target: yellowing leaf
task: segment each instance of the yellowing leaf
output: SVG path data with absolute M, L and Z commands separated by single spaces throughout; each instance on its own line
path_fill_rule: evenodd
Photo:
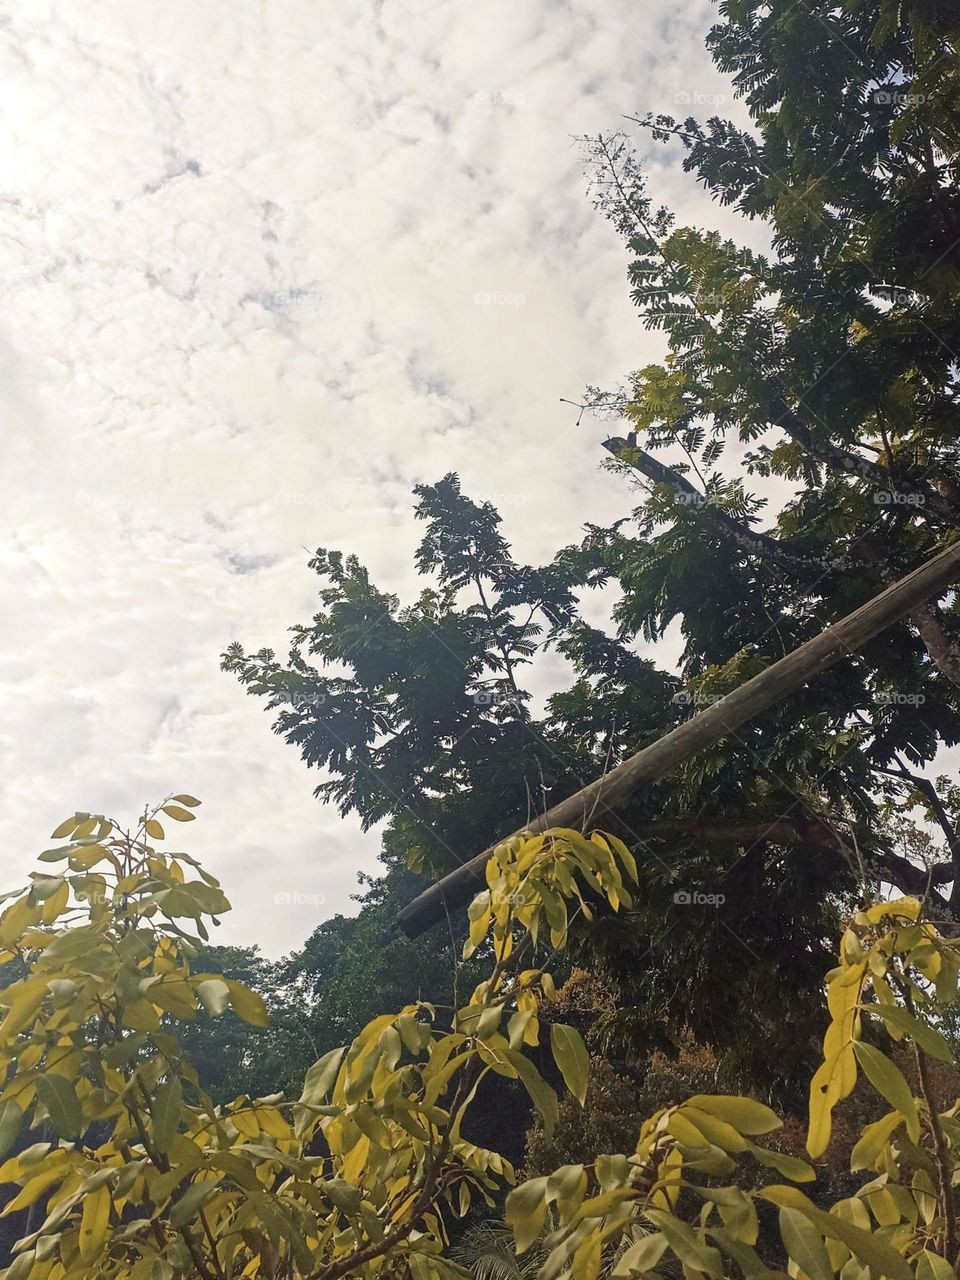
M 192 808 L 200 805 L 201 801 L 188 794 L 179 794 L 172 796 L 172 800 L 181 804 Z
M 164 830 L 161 824 L 155 818 L 151 818 L 145 821 L 144 827 L 146 834 L 152 838 L 161 840 L 164 839 Z
M 63 839 L 71 836 L 82 820 L 79 815 L 75 815 L 67 819 L 57 826 L 51 835 L 51 839 Z
M 730 1125 L 740 1133 L 753 1136 L 765 1134 L 781 1126 L 781 1120 L 770 1108 L 752 1099 L 719 1095 L 696 1095 L 688 1100 L 689 1105 L 716 1117 Z
M 184 822 L 195 820 L 196 815 L 178 805 L 170 804 L 162 807 L 162 811 L 168 816 L 177 821 Z
M 107 1238 L 112 1201 L 109 1189 L 105 1186 L 101 1186 L 83 1196 L 79 1242 L 81 1257 L 88 1261 L 98 1256 Z
M 263 998 L 257 993 L 238 982 L 225 979 L 230 995 L 230 1003 L 239 1017 L 251 1025 L 265 1027 L 269 1025 L 269 1015 Z
M 52 924 L 66 908 L 69 900 L 69 885 L 64 881 L 56 891 L 44 901 L 42 909 L 42 920 L 44 924 Z
M 851 1153 L 851 1171 L 855 1172 L 864 1169 L 872 1168 L 895 1129 L 903 1122 L 904 1116 L 898 1111 L 892 1111 L 877 1121 L 865 1126 Z

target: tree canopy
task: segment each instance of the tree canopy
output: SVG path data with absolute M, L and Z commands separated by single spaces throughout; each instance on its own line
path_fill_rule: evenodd
M 325 776 L 317 792 L 368 824 L 385 820 L 384 857 L 434 876 L 578 788 L 852 609 L 955 535 L 960 510 L 957 379 L 960 198 L 958 194 L 956 16 L 948 6 L 865 3 L 845 6 L 725 3 L 708 45 L 746 103 L 750 126 L 648 114 L 635 123 L 670 149 L 713 198 L 743 214 L 744 242 L 685 225 L 659 204 L 625 135 L 586 139 L 595 201 L 626 242 L 632 293 L 646 326 L 663 334 L 667 353 L 612 391 L 587 388 L 582 412 L 625 424 L 607 443 L 611 466 L 625 477 L 624 509 L 537 568 L 515 562 L 494 508 L 464 496 L 455 475 L 417 487 L 416 517 L 426 525 L 415 566 L 431 583 L 411 605 L 376 587 L 356 558 L 321 549 L 310 563 L 321 578 L 321 612 L 295 632 L 288 660 L 231 646 L 223 664 L 278 713 L 275 726 Z M 639 856 L 643 889 L 636 911 L 583 935 L 584 956 L 618 981 L 620 1020 L 607 1031 L 648 1040 L 690 1029 L 709 1042 L 744 1047 L 743 994 L 772 970 L 784 934 L 792 941 L 788 976 L 747 1038 L 765 1046 L 807 1044 L 826 938 L 842 910 L 880 881 L 930 894 L 945 913 L 960 901 L 958 790 L 929 774 L 940 749 L 960 742 L 960 610 L 952 594 L 927 604 L 801 692 L 640 795 L 624 810 L 620 832 Z M 531 693 L 529 664 L 550 648 L 565 660 L 570 679 L 539 709 Z M 683 639 L 678 671 L 638 653 L 638 642 L 661 644 L 675 621 Z M 603 585 L 616 595 L 607 627 L 585 621 L 583 594 Z M 725 900 L 720 910 L 676 910 L 674 894 L 694 891 Z

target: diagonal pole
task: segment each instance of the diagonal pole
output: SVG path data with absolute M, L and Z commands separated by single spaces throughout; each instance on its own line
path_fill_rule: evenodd
M 872 599 L 724 697 L 517 831 L 533 834 L 554 827 L 576 828 L 600 825 L 603 815 L 621 808 L 642 783 L 657 779 L 780 701 L 840 659 L 851 654 L 928 599 L 934 598 L 960 578 L 960 541 L 955 542 Z M 491 846 L 429 887 L 398 913 L 397 924 L 408 937 L 416 937 L 445 917 L 446 912 L 465 906 L 485 883 L 484 867 L 495 846 Z

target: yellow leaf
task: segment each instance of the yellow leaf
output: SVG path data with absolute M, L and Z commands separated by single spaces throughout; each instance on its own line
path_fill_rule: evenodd
M 718 1095 L 696 1095 L 687 1100 L 689 1105 L 733 1126 L 739 1133 L 753 1136 L 765 1134 L 782 1126 L 782 1121 L 770 1108 L 752 1099 L 741 1097 Z
M 81 1256 L 86 1261 L 93 1259 L 100 1253 L 107 1237 L 112 1203 L 110 1191 L 106 1186 L 100 1186 L 95 1190 L 86 1194 L 83 1199 L 79 1244 Z
M 78 826 L 82 820 L 79 815 L 75 815 L 67 819 L 57 826 L 51 836 L 52 839 L 62 839 L 70 836 Z
M 182 822 L 193 821 L 197 816 L 180 806 L 171 804 L 162 807 L 162 811 L 174 820 Z
M 66 907 L 69 900 L 69 885 L 65 882 L 43 903 L 42 912 L 42 920 L 44 924 L 49 924 L 56 920 Z

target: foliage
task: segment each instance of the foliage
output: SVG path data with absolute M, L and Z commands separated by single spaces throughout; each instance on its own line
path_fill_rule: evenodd
M 824 1211 L 794 1185 L 771 1184 L 750 1192 L 736 1183 L 717 1185 L 717 1180 L 736 1173 L 737 1159 L 748 1153 L 797 1183 L 812 1180 L 815 1172 L 803 1162 L 753 1143 L 753 1138 L 773 1131 L 781 1122 L 767 1107 L 745 1098 L 699 1094 L 646 1120 L 633 1154 L 599 1158 L 592 1166 L 572 1165 L 520 1185 L 507 1200 L 507 1214 L 521 1252 L 545 1231 L 542 1247 L 551 1250 L 542 1275 L 598 1276 L 603 1245 L 639 1223 L 645 1236 L 620 1256 L 611 1275 L 654 1275 L 664 1256 L 674 1255 L 688 1275 L 727 1276 L 731 1265 L 745 1276 L 775 1274 L 761 1256 L 776 1242 L 788 1258 L 791 1275 L 824 1280 L 834 1276 L 940 1277 L 954 1277 L 958 1248 L 954 1181 L 960 1134 L 960 1100 L 941 1111 L 930 1085 L 931 1061 L 952 1062 L 952 1051 L 937 1026 L 943 1009 L 957 1004 L 960 941 L 943 937 L 923 915 L 919 900 L 906 898 L 880 903 L 856 914 L 841 939 L 840 964 L 827 978 L 831 1021 L 824 1040 L 824 1061 L 811 1082 L 808 1151 L 815 1157 L 827 1148 L 833 1106 L 853 1090 L 859 1069 L 890 1109 L 864 1128 L 851 1154 L 851 1168 L 874 1174 L 854 1193 Z M 864 1014 L 915 1053 L 920 1094 L 916 1095 L 892 1058 L 861 1036 Z M 779 1240 L 762 1238 L 758 1206 L 765 1203 L 778 1208 Z
M 256 947 L 206 946 L 190 961 L 194 969 L 215 972 L 253 990 L 262 998 L 270 1016 L 269 1027 L 246 1022 L 230 1008 L 215 1019 L 203 1018 L 185 1024 L 179 1033 L 184 1056 L 195 1065 L 202 1087 L 217 1104 L 226 1103 L 243 1091 L 255 1095 L 298 1088 L 304 1072 L 318 1054 L 311 1052 L 311 1012 L 298 985 L 290 980 L 286 965 L 262 957 Z
M 4 1280 L 57 1280 L 67 1276 L 206 1280 L 249 1274 L 331 1280 L 343 1274 L 394 1274 L 399 1267 L 422 1279 L 463 1273 L 442 1256 L 447 1240 L 441 1213 L 466 1214 L 474 1198 L 486 1201 L 514 1176 L 508 1160 L 463 1138 L 464 1121 L 480 1084 L 490 1074 L 520 1081 L 550 1125 L 557 1115 L 557 1095 L 523 1049 L 539 1041 L 539 1007 L 555 990 L 547 971 L 513 965 L 543 926 L 561 946 L 567 921 L 566 892 L 584 909 L 584 892 L 602 892 L 611 905 L 628 902 L 632 858 L 618 840 L 559 833 L 500 850 L 483 919 L 493 970 L 445 1026 L 441 1010 L 423 1001 L 373 1019 L 349 1045 L 326 1054 L 309 1069 L 296 1103 L 275 1094 L 215 1104 L 184 1054 L 176 1022 L 233 1010 L 255 1026 L 267 1023 L 263 999 L 238 981 L 192 967 L 208 939 L 204 919 L 230 908 L 220 888 L 184 853 L 161 856 L 154 843 L 165 837 L 159 814 L 185 822 L 198 801 L 179 795 L 144 817 L 132 833 L 101 815 L 75 814 L 53 834 L 68 841 L 41 854 L 45 867 L 0 915 L 3 960 L 24 969 L 2 992 L 0 1134 L 6 1151 L 20 1145 L 0 1169 L 0 1180 L 20 1186 L 5 1214 L 45 1201 L 39 1225 L 22 1239 Z M 586 1051 L 576 1031 L 553 1025 L 549 1037 L 559 1072 L 581 1100 L 585 1089 Z M 41 1130 L 41 1140 L 23 1147 L 18 1137 L 24 1128 Z M 514 954 L 514 927 L 522 927 L 528 942 Z M 471 950 L 483 942 L 475 927 Z
M 540 1111 L 549 1138 L 559 1116 L 559 1097 L 532 1060 L 555 987 L 544 967 L 520 968 L 542 946 L 566 947 L 571 919 L 604 898 L 615 913 L 630 907 L 635 870 L 631 853 L 616 836 L 558 830 L 501 844 L 487 866 L 487 887 L 471 907 L 467 951 L 486 954 L 492 967 L 466 1004 L 448 1013 L 424 1002 L 373 1019 L 349 1046 L 328 1052 L 310 1068 L 296 1103 L 275 1095 L 214 1104 L 183 1054 L 176 1023 L 231 1008 L 256 1025 L 265 1021 L 263 1000 L 241 984 L 190 966 L 202 948 L 205 917 L 229 909 L 220 889 L 184 854 L 160 855 L 152 842 L 164 838 L 158 813 L 189 819 L 193 797 L 175 797 L 127 833 L 101 815 L 75 814 L 54 835 L 68 842 L 43 852 L 44 868 L 0 915 L 5 960 L 24 969 L 2 994 L 0 1136 L 12 1154 L 0 1168 L 0 1180 L 21 1188 L 4 1213 L 45 1201 L 39 1225 L 22 1239 L 3 1280 L 64 1280 L 68 1277 L 228 1279 L 257 1273 L 284 1280 L 408 1274 L 420 1280 L 465 1274 L 450 1254 L 448 1221 L 480 1202 L 490 1207 L 515 1175 L 504 1157 L 463 1138 L 464 1123 L 483 1078 L 519 1081 Z M 827 976 L 830 1013 L 822 1065 L 812 1083 L 808 1150 L 817 1156 L 828 1142 L 832 1109 L 855 1085 L 858 1068 L 891 1109 L 863 1129 L 851 1165 L 872 1175 L 856 1192 L 825 1211 L 792 1184 L 727 1182 L 746 1156 L 796 1183 L 814 1179 L 809 1164 L 757 1141 L 781 1125 L 774 1111 L 751 1098 L 702 1093 L 659 1110 L 642 1124 L 634 1151 L 566 1164 L 522 1183 L 507 1196 L 506 1215 L 519 1257 L 536 1247 L 542 1277 L 654 1276 L 680 1265 L 688 1276 L 776 1277 L 781 1248 L 797 1280 L 869 1276 L 903 1280 L 951 1280 L 958 1249 L 953 1185 L 960 1101 L 942 1110 L 931 1085 L 930 1063 L 953 1061 L 939 1024 L 943 1010 L 957 1005 L 960 941 L 941 936 L 915 898 L 880 903 L 854 915 L 842 937 L 839 966 Z M 553 1021 L 548 1043 L 568 1092 L 583 1105 L 588 1087 L 588 1051 L 575 1028 Z M 915 1053 L 919 1096 L 890 1056 L 861 1036 L 865 1015 Z M 56 1139 L 17 1144 L 25 1126 Z M 768 1231 L 762 1205 L 778 1209 L 779 1232 Z M 485 1266 L 494 1275 L 496 1259 L 488 1247 Z
M 657 202 L 625 137 L 590 141 L 595 199 L 626 242 L 632 297 L 667 351 L 611 393 L 588 388 L 585 407 L 623 422 L 623 436 L 607 442 L 625 491 L 624 504 L 541 567 L 517 563 L 491 504 L 470 501 L 454 475 L 416 490 L 424 537 L 415 560 L 428 585 L 411 604 L 376 585 L 356 558 L 321 549 L 310 563 L 321 578 L 321 606 L 311 623 L 294 628 L 290 657 L 229 647 L 223 665 L 276 713 L 275 729 L 326 775 L 317 791 L 368 823 L 385 819 L 384 860 L 437 876 L 595 778 L 851 610 L 954 536 L 960 522 L 960 290 L 960 222 L 956 5 L 728 0 L 708 44 L 744 101 L 747 122 L 648 115 L 638 122 L 719 201 L 743 215 L 743 238 L 682 224 Z M 642 887 L 635 909 L 575 931 L 577 958 L 613 982 L 617 1005 L 602 1051 L 624 1058 L 654 1043 L 675 1050 L 685 1034 L 735 1056 L 754 1081 L 795 1106 L 811 1058 L 826 945 L 846 912 L 887 883 L 960 913 L 960 806 L 955 790 L 927 776 L 940 749 L 960 741 L 960 599 L 945 593 L 707 752 L 629 798 L 616 828 L 637 857 Z M 679 679 L 670 660 L 639 658 L 637 641 L 659 645 L 675 623 L 682 641 Z M 609 625 L 600 625 L 580 599 L 599 586 L 614 600 Z M 675 894 L 693 890 L 726 898 L 717 910 L 677 909 Z M 541 713 L 531 693 L 532 662 L 556 690 Z

